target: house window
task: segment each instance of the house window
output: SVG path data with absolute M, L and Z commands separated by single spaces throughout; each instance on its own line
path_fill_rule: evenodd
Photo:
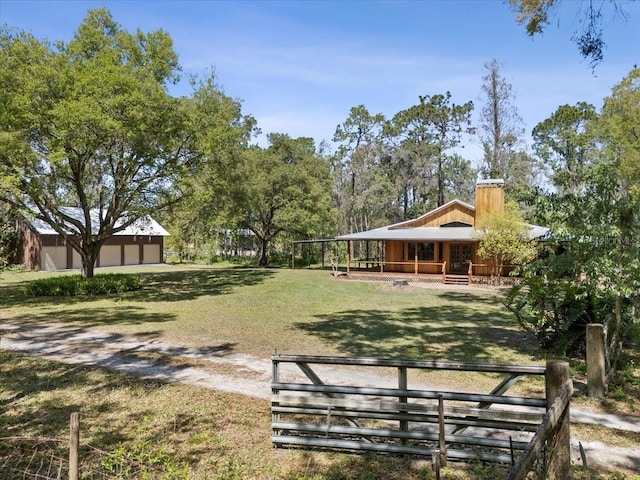
M 418 260 L 427 261 L 433 261 L 435 257 L 434 252 L 434 243 L 408 243 L 408 260 L 414 260 L 416 255 L 416 247 L 417 251 Z

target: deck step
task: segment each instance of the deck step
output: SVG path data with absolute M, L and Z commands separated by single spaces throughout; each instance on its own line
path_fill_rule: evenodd
M 444 283 L 450 285 L 469 285 L 469 279 L 468 275 L 460 275 L 449 274 L 445 275 Z

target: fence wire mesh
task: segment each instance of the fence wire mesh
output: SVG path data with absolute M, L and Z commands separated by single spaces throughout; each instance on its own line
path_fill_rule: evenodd
M 69 440 L 56 438 L 10 437 L 0 438 L 0 478 L 4 480 L 65 480 L 69 478 Z M 166 468 L 137 460 L 118 453 L 110 453 L 83 443 L 79 451 L 79 465 L 78 478 L 85 480 L 155 479 L 184 478 L 173 472 L 168 472 Z

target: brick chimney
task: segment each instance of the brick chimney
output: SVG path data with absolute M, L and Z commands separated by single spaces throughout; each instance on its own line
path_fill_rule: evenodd
M 476 186 L 475 217 L 475 225 L 478 225 L 482 218 L 488 214 L 496 211 L 500 212 L 504 211 L 504 179 L 487 179 L 485 180 L 478 180 Z

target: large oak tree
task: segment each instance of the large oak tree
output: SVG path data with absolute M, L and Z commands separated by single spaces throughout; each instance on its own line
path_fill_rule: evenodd
M 108 238 L 147 215 L 174 202 L 182 195 L 175 182 L 182 173 L 192 172 L 200 155 L 193 150 L 194 131 L 198 125 L 188 99 L 177 99 L 169 95 L 167 86 L 178 79 L 179 67 L 170 36 L 163 31 L 130 33 L 117 24 L 106 9 L 91 10 L 71 41 L 52 44 L 38 40 L 28 34 L 4 28 L 0 34 L 0 110 L 0 199 L 49 224 L 79 253 L 82 260 L 82 277 L 91 277 L 96 259 L 102 245 Z M 68 206 L 80 207 L 82 218 L 69 214 Z M 212 93 L 213 85 L 209 83 L 202 87 Z
M 328 160 L 316 152 L 313 139 L 304 137 L 294 139 L 285 134 L 268 134 L 270 145 L 267 149 L 256 146 L 240 151 L 234 165 L 229 165 L 224 181 L 220 185 L 224 190 L 227 201 L 224 207 L 225 224 L 252 230 L 260 245 L 259 266 L 267 266 L 270 249 L 276 239 L 287 235 L 290 239 L 315 238 L 335 234 L 335 211 L 331 203 L 331 182 Z

